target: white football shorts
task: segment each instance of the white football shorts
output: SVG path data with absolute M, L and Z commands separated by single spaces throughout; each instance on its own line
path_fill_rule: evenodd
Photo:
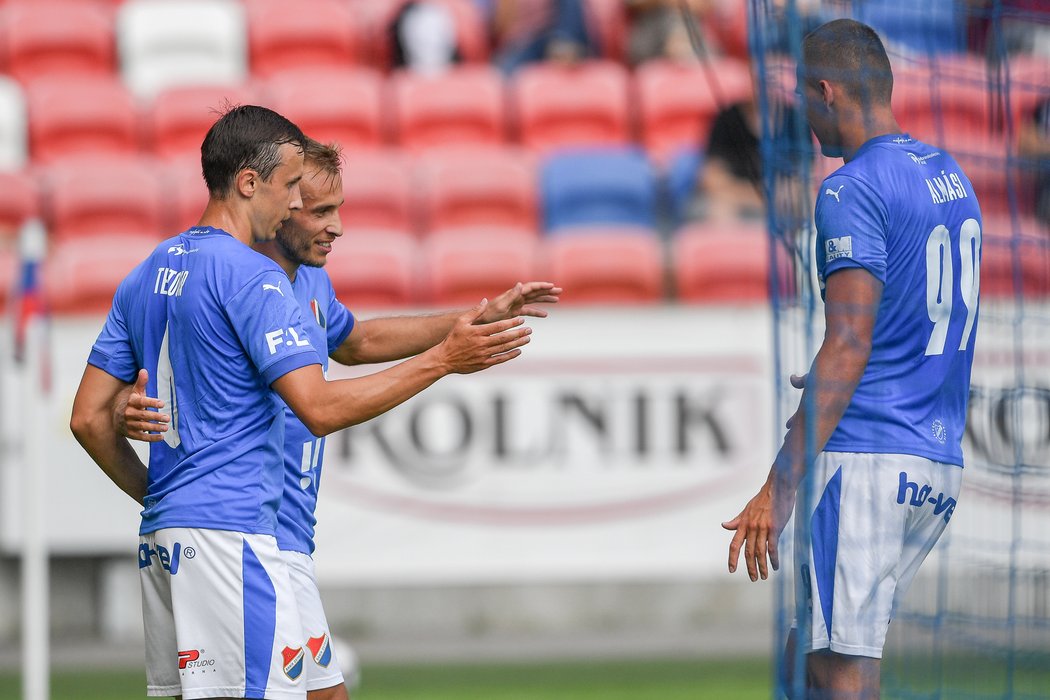
M 815 489 L 807 505 L 800 492 L 795 511 L 795 591 L 802 610 L 808 610 L 810 625 L 809 638 L 799 637 L 799 644 L 807 651 L 826 649 L 842 654 L 881 658 L 890 619 L 919 568 L 944 531 L 957 503 L 962 479 L 963 468 L 911 455 L 823 452 L 815 460 L 812 483 Z M 806 517 L 811 527 L 799 527 Z M 808 559 L 798 556 L 808 552 Z
M 333 687 L 343 683 L 344 679 L 331 637 L 316 581 L 314 561 L 311 556 L 296 551 L 282 550 L 280 553 L 286 564 L 296 599 L 305 641 L 306 663 L 305 671 L 306 689 L 310 691 Z
M 138 555 L 145 631 L 148 697 L 182 696 L 184 700 L 225 697 L 279 700 L 305 700 L 306 688 L 303 678 L 307 652 L 289 574 L 273 536 L 194 528 L 166 528 L 141 537 Z

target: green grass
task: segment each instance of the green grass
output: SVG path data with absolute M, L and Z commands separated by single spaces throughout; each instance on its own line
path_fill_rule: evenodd
M 723 661 L 617 661 L 499 664 L 395 665 L 368 665 L 364 667 L 362 685 L 353 695 L 353 700 L 724 700 L 767 700 L 770 696 L 769 661 L 762 659 Z M 145 697 L 143 671 L 61 671 L 53 674 L 51 700 L 140 700 Z M 0 673 L 0 700 L 21 700 L 21 685 L 17 673 Z

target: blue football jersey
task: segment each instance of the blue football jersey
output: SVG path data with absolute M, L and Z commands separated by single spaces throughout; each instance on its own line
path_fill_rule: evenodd
M 285 430 L 284 456 L 285 466 L 285 482 L 283 499 L 278 512 L 277 542 L 280 549 L 312 554 L 314 548 L 315 512 L 324 451 L 325 439 L 314 436 L 294 413 L 281 401 L 284 408 Z M 303 266 L 298 271 L 292 289 L 302 311 L 304 325 L 312 346 L 316 348 L 326 371 L 328 366 L 327 354 L 339 347 L 353 329 L 355 319 L 342 303 L 337 300 L 328 275 L 323 269 Z
M 275 263 L 217 228 L 197 227 L 164 242 L 120 284 L 103 329 L 87 361 L 123 381 L 132 381 L 140 367 L 149 370 L 148 394 L 163 399 L 172 420 L 163 442 L 151 443 L 147 489 L 140 534 L 171 527 L 195 527 L 275 535 L 277 510 L 283 490 L 284 413 L 270 384 L 285 373 L 320 361 L 304 325 L 286 273 Z
M 981 210 L 970 181 L 950 154 L 901 134 L 880 136 L 865 143 L 850 161 L 822 182 L 815 211 L 818 275 L 822 291 L 827 277 L 842 268 L 863 267 L 885 284 L 873 332 L 873 345 L 868 365 L 842 420 L 824 448 L 830 451 L 909 454 L 963 466 L 961 444 L 965 423 L 972 361 L 977 329 L 982 231 Z

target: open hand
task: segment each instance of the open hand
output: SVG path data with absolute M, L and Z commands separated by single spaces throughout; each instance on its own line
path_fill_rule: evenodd
M 785 526 L 794 502 L 794 492 L 784 495 L 775 494 L 771 482 L 767 482 L 749 502 L 737 517 L 721 524 L 724 529 L 736 532 L 729 546 L 728 570 L 733 574 L 737 569 L 740 553 L 743 548 L 745 566 L 752 581 L 768 578 L 770 566 L 774 571 L 779 570 L 779 537 Z
M 520 316 L 526 316 L 543 318 L 548 315 L 546 310 L 535 306 L 533 304 L 557 303 L 563 290 L 549 282 L 533 282 L 523 283 L 519 282 L 515 286 L 496 297 L 491 301 L 478 321 L 480 323 L 488 323 Z
M 490 303 L 483 299 L 479 305 L 461 315 L 446 338 L 439 344 L 438 349 L 444 356 L 443 360 L 451 373 L 466 374 L 476 372 L 513 359 L 521 354 L 521 347 L 530 342 L 531 328 L 523 326 L 524 319 L 520 316 L 488 323 L 480 321 Z

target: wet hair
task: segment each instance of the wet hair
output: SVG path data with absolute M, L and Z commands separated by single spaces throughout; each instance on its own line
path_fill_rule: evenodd
M 341 148 L 336 142 L 323 143 L 306 136 L 304 143 L 305 169 L 310 170 L 317 170 L 325 175 L 327 182 L 340 175 L 344 159 Z
M 268 182 L 280 161 L 280 145 L 292 144 L 302 148 L 307 138 L 294 123 L 270 109 L 253 105 L 245 105 L 228 108 L 212 126 L 205 137 L 201 147 L 201 161 L 203 175 L 211 196 L 218 198 L 227 197 L 234 185 L 237 173 L 245 169 L 255 170 L 264 182 Z
M 884 46 L 877 33 L 869 26 L 851 19 L 837 19 L 824 24 L 812 31 L 803 39 L 802 48 L 803 75 L 811 84 L 824 79 L 842 86 L 848 94 L 862 104 L 889 104 L 893 85 L 892 69 Z

